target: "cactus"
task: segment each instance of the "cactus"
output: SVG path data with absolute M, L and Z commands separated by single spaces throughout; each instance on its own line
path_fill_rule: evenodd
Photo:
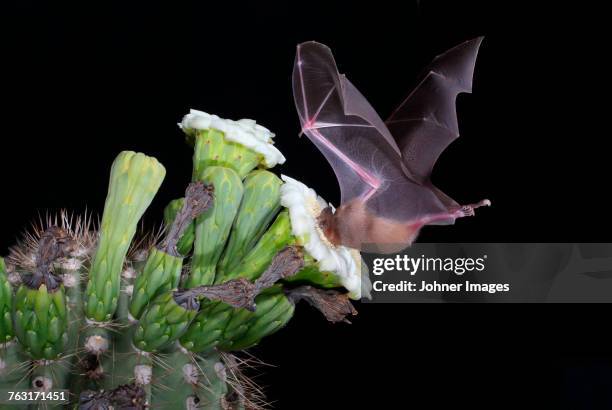
M 195 221 L 192 221 L 185 229 L 176 246 L 178 251 L 181 255 L 186 256 L 191 252 L 195 238 Z M 180 209 L 182 209 L 184 204 L 184 198 L 180 198 L 170 202 L 164 210 L 164 224 L 168 226 L 172 225 Z
M 125 151 L 118 156 L 112 166 L 109 189 L 102 221 L 98 246 L 94 257 L 87 287 L 86 315 L 89 319 L 99 322 L 109 321 L 112 317 L 116 310 L 120 287 L 120 276 L 126 255 L 136 230 L 138 222 L 159 188 L 165 175 L 165 168 L 154 159 L 141 154 Z
M 0 389 L 47 391 L 66 389 L 70 392 L 69 402 L 52 406 L 47 403 L 38 407 L 83 409 L 120 408 L 196 409 L 259 408 L 264 404 L 259 388 L 242 373 L 241 364 L 251 359 L 234 356 L 282 328 L 293 316 L 297 301 L 305 300 L 317 308 L 332 322 L 343 321 L 355 313 L 342 286 L 347 284 L 346 275 L 355 265 L 335 266 L 304 232 L 303 222 L 314 216 L 295 215 L 295 205 L 286 200 L 288 183 L 266 169 L 285 160 L 272 144 L 272 133 L 250 120 L 230 121 L 192 110 L 180 125 L 194 145 L 193 181 L 188 184 L 184 197 L 169 203 L 163 213 L 164 229 L 160 234 L 139 234 L 136 227 L 164 180 L 165 169 L 156 159 L 136 152 L 121 152 L 112 164 L 109 187 L 100 226 L 93 225 L 91 216 L 74 217 L 65 212 L 39 223 L 10 249 L 7 259 L 0 258 Z M 331 249 L 338 260 L 349 254 L 346 250 Z M 38 408 L 34 404 L 12 408 Z
M 4 258 L 0 258 L 0 344 L 8 343 L 13 339 L 14 335 L 12 320 L 12 316 L 13 297 L 11 285 L 8 280 Z
M 198 178 L 213 186 L 216 199 L 210 209 L 199 217 L 196 222 L 196 236 L 194 244 L 194 252 L 192 260 L 192 269 L 185 286 L 192 287 L 214 283 L 217 263 L 228 239 L 232 224 L 239 207 L 243 193 L 243 185 L 236 172 L 229 168 L 213 166 L 202 170 Z

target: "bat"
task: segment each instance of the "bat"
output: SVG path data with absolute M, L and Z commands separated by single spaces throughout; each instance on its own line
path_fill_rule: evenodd
M 430 177 L 435 163 L 444 149 L 459 136 L 458 122 L 455 105 L 456 96 L 463 92 L 471 92 L 474 67 L 482 36 L 460 44 L 436 57 L 428 67 L 419 83 L 387 120 L 383 121 L 364 97 L 344 74 L 339 74 L 331 49 L 315 41 L 298 44 L 292 77 L 293 95 L 301 126 L 301 134 L 305 134 L 322 153 L 332 167 L 339 183 L 341 192 L 341 204 L 335 212 L 329 207 L 323 210 L 318 218 L 319 226 L 331 243 L 362 250 L 389 253 L 397 252 L 409 246 L 415 239 L 423 226 L 434 224 L 453 224 L 456 219 L 473 215 L 476 208 L 490 205 L 490 201 L 485 199 L 473 204 L 460 205 L 432 184 Z

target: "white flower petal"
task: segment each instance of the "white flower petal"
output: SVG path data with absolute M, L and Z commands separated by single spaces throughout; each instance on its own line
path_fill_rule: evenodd
M 185 115 L 182 121 L 179 125 L 184 131 L 195 129 L 215 129 L 224 133 L 227 140 L 235 142 L 244 146 L 262 155 L 264 165 L 268 168 L 274 167 L 275 165 L 284 163 L 286 159 L 278 149 L 273 144 L 274 134 L 266 128 L 257 124 L 254 120 L 248 119 L 243 119 L 236 121 L 228 119 L 223 119 L 215 115 L 192 109 L 189 114 Z
M 323 199 L 317 195 L 315 191 L 302 183 L 284 175 L 280 176 L 285 183 L 281 187 L 281 204 L 289 210 L 293 234 L 305 249 L 318 263 L 321 270 L 331 272 L 339 278 L 343 286 L 349 291 L 352 298 L 359 300 L 362 296 L 362 286 L 364 290 L 364 296 L 369 298 L 369 279 L 362 284 L 362 265 L 359 251 L 342 246 L 335 246 L 331 244 L 319 227 L 317 217 L 324 208 L 330 205 Z

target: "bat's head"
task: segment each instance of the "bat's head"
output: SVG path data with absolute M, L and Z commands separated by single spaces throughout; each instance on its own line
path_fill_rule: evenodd
M 319 227 L 325 236 L 327 240 L 337 247 L 341 242 L 336 219 L 332 208 L 329 206 L 322 210 L 317 219 Z

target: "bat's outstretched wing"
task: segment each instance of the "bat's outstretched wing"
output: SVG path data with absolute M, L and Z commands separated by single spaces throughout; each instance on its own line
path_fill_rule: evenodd
M 423 216 L 447 211 L 446 207 L 431 189 L 409 179 L 407 169 L 402 161 L 400 148 L 386 126 L 364 97 L 344 76 L 339 74 L 332 54 L 329 48 L 317 42 L 308 42 L 298 45 L 293 74 L 293 85 L 294 97 L 303 132 L 316 145 L 333 167 L 341 188 L 342 204 L 357 199 L 366 203 L 369 210 L 376 215 L 403 221 L 420 220 Z
M 478 37 L 458 45 L 435 58 L 426 70 L 426 74 L 417 86 L 387 120 L 386 124 L 397 142 L 405 164 L 413 180 L 431 187 L 442 201 L 449 207 L 456 206 L 455 202 L 432 185 L 429 180 L 435 163 L 444 149 L 459 136 L 458 123 L 455 104 L 458 93 L 471 92 L 474 69 L 478 51 L 483 37 Z

